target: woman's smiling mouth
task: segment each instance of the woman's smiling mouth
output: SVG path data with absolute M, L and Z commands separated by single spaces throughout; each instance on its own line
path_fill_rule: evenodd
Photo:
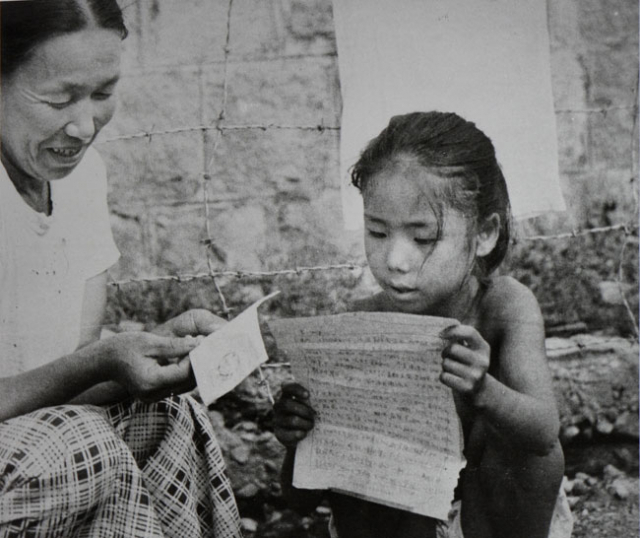
M 83 146 L 75 148 L 49 148 L 50 151 L 55 155 L 63 157 L 74 157 L 78 155 L 82 150 Z

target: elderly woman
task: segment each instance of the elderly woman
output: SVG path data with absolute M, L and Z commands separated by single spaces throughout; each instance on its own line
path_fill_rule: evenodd
M 120 73 L 121 40 L 127 35 L 117 0 L 35 0 L 1 3 L 1 39 L 0 308 L 0 536 L 183 537 L 213 536 L 240 537 L 238 513 L 217 442 L 204 410 L 190 396 L 171 396 L 194 387 L 187 353 L 195 347 L 192 335 L 211 333 L 223 321 L 204 310 L 190 311 L 163 325 L 157 333 L 124 333 L 98 340 L 106 301 L 106 271 L 119 257 L 109 228 L 104 165 L 91 145 L 101 128 L 110 121 L 115 107 L 114 92 Z

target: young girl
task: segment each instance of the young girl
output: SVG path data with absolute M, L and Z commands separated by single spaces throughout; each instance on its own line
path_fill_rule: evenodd
M 352 181 L 364 196 L 365 250 L 370 269 L 383 291 L 355 305 L 353 310 L 401 312 L 455 318 L 462 323 L 442 333 L 447 344 L 442 354 L 441 382 L 452 389 L 464 433 L 466 468 L 462 471 L 448 523 L 333 492 L 327 493 L 332 510 L 331 535 L 343 538 L 375 537 L 522 538 L 559 538 L 571 535 L 571 516 L 560 486 L 564 469 L 563 453 L 558 439 L 559 421 L 545 355 L 543 321 L 534 294 L 510 277 L 493 275 L 506 254 L 509 241 L 510 207 L 504 178 L 496 159 L 492 143 L 475 125 L 451 113 L 429 112 L 396 116 L 366 148 L 352 171 Z M 288 448 L 283 470 L 283 493 L 301 510 L 319 502 L 321 492 L 298 490 L 290 485 L 296 444 L 314 427 L 314 411 L 307 391 L 298 384 L 285 385 L 275 408 L 275 435 Z

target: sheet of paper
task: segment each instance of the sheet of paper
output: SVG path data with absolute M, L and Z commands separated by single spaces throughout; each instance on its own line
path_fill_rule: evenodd
M 340 173 L 346 229 L 362 229 L 362 205 L 360 193 L 350 185 L 349 170 L 357 160 L 366 143 L 383 129 L 393 115 L 422 110 L 452 111 L 473 122 L 492 139 L 506 179 L 514 216 L 519 219 L 535 216 L 545 211 L 563 211 L 565 207 L 560 185 L 554 103 L 552 91 L 549 35 L 547 25 L 547 2 L 540 0 L 333 0 L 333 7 L 343 108 L 342 113 L 340 147 Z
M 279 293 L 278 291 L 258 300 L 222 328 L 204 338 L 200 345 L 190 353 L 190 358 L 199 391 L 203 401 L 207 405 L 233 389 L 261 364 L 267 361 L 268 359 L 260 331 L 257 312 L 259 306 Z
M 279 347 L 290 358 L 295 379 L 309 390 L 311 402 L 318 414 L 316 424 L 309 436 L 298 445 L 294 470 L 294 486 L 302 488 L 339 490 L 377 502 L 436 518 L 446 519 L 460 471 L 464 464 L 462 432 L 451 391 L 440 382 L 442 341 L 438 334 L 446 327 L 457 324 L 456 320 L 396 313 L 351 313 L 331 316 L 275 320 L 268 323 Z

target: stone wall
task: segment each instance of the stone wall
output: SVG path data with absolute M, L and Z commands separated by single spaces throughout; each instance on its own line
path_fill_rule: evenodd
M 224 110 L 224 126 L 277 124 L 339 127 L 341 104 L 331 0 L 235 0 L 232 5 L 229 41 L 226 45 L 228 0 L 140 0 L 123 3 L 130 34 L 124 43 L 126 49 L 117 116 L 105 130 L 98 145 L 110 171 L 110 201 L 113 228 L 124 258 L 113 274 L 115 279 L 207 271 L 205 218 L 209 224 L 214 244 L 212 262 L 217 269 L 258 270 L 363 260 L 358 234 L 346 234 L 341 228 L 338 183 L 338 130 L 249 129 L 224 131 L 188 129 L 195 126 L 213 126 Z M 633 203 L 628 179 L 632 176 L 633 120 L 638 61 L 638 3 L 631 0 L 556 0 L 549 3 L 549 22 L 552 45 L 552 65 L 563 187 L 574 219 L 549 219 L 541 224 L 554 232 L 586 224 L 593 204 L 608 204 L 613 222 L 629 218 Z M 117 137 L 151 131 L 155 135 L 121 139 Z M 206 218 L 202 191 L 206 188 L 210 212 Z M 225 46 L 230 54 L 225 78 Z

